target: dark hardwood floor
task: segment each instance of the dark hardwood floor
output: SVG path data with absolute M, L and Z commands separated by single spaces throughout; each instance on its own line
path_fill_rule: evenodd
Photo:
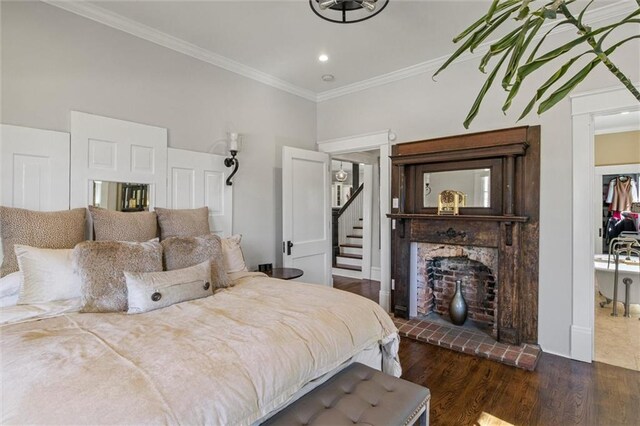
M 605 426 L 628 425 L 640 425 L 640 372 L 600 363 L 587 364 L 548 354 L 543 354 L 534 373 L 405 338 L 401 340 L 400 355 L 404 378 L 427 387 L 431 390 L 431 425 L 437 425 L 601 425 Z M 368 296 L 377 295 L 376 282 L 362 282 L 334 276 L 334 287 Z
M 379 300 L 380 282 L 376 281 L 355 279 L 333 275 L 333 284 L 334 288 L 336 288 L 358 294 L 368 298 L 376 302 Z

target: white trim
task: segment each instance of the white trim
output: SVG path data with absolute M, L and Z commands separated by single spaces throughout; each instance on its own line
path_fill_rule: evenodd
M 273 76 L 183 40 L 113 12 L 91 3 L 83 1 L 42 0 L 43 2 L 124 32 L 178 52 L 229 71 L 314 102 L 317 100 L 315 92 L 299 87 Z
M 597 129 L 595 131 L 595 135 L 600 135 L 618 133 L 637 131 L 639 131 L 638 126 L 632 125 L 628 125 L 630 126 L 611 127 L 613 128 Z
M 629 174 L 640 173 L 640 164 L 636 163 L 632 164 L 617 165 L 597 166 L 595 168 L 595 176 L 601 176 L 613 174 Z
M 450 55 L 446 55 L 381 75 L 333 89 L 318 93 L 316 102 L 321 102 L 386 84 L 437 70 L 449 59 Z M 622 0 L 617 3 L 589 11 L 585 13 L 585 21 L 591 24 L 622 16 L 636 9 L 632 1 Z M 465 53 L 456 59 L 456 64 L 479 58 L 484 55 L 496 40 L 492 40 L 483 43 L 471 53 Z M 534 41 L 540 40 L 543 36 L 557 22 L 549 22 L 541 27 Z M 570 31 L 575 31 L 575 27 L 563 26 L 556 29 L 553 34 L 558 34 Z
M 329 153 L 333 155 L 343 153 L 363 151 L 377 149 L 382 145 L 387 144 L 396 137 L 391 132 L 388 128 L 387 130 L 385 130 L 362 134 L 351 137 L 347 137 L 318 141 L 317 143 L 319 151 Z
M 363 238 L 362 242 L 363 248 L 363 256 L 361 264 L 362 270 L 362 279 L 371 279 L 372 247 L 373 205 L 373 165 L 363 165 L 364 171 L 363 182 L 364 186 L 362 195 L 363 207 L 362 212 Z
M 379 267 L 371 267 L 370 272 L 370 279 L 374 281 L 380 281 L 381 277 L 381 268 Z
M 587 362 L 592 362 L 594 350 L 594 297 L 595 287 L 593 267 L 594 246 L 595 234 L 590 231 L 595 228 L 593 214 L 583 214 L 594 210 L 594 186 L 595 174 L 594 147 L 595 141 L 593 119 L 594 115 L 605 113 L 612 113 L 630 108 L 637 108 L 637 101 L 626 88 L 619 86 L 571 96 L 572 118 L 572 217 L 572 324 L 570 332 L 571 336 L 571 358 Z

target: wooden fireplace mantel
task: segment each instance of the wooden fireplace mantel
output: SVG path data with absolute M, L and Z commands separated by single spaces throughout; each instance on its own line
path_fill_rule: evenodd
M 395 316 L 407 318 L 409 314 L 411 243 L 415 242 L 459 246 L 486 247 L 497 249 L 498 256 L 498 301 L 497 316 L 498 340 L 510 344 L 537 343 L 538 291 L 540 161 L 540 126 L 522 127 L 399 144 L 392 148 L 392 195 L 394 207 L 388 217 L 392 219 L 392 271 L 394 283 L 392 305 Z M 491 208 L 463 208 L 459 215 L 438 215 L 435 209 L 422 207 L 422 173 L 475 168 L 491 167 Z

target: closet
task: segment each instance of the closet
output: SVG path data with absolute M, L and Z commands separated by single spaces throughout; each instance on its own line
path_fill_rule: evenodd
M 601 231 L 599 235 L 602 245 L 602 253 L 608 253 L 608 247 L 610 240 L 621 232 L 638 232 L 640 225 L 640 195 L 638 186 L 640 174 L 636 173 L 631 173 L 627 174 L 611 174 L 602 176 L 602 222 Z M 622 212 L 630 212 L 630 214 L 622 215 Z

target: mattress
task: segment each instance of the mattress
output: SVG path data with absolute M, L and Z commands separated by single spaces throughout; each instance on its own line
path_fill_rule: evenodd
M 167 308 L 142 314 L 82 314 L 70 311 L 69 306 L 59 307 L 56 313 L 42 312 L 31 315 L 3 314 L 1 359 L 2 403 L 1 422 L 7 424 L 37 423 L 42 424 L 148 424 L 166 423 L 250 425 L 260 421 L 359 357 L 368 358 L 373 365 L 380 361 L 382 370 L 399 377 L 397 330 L 386 312 L 375 303 L 359 296 L 323 286 L 271 279 L 261 274 L 247 273 L 235 276 L 235 287 L 217 292 L 214 296 L 173 305 Z

